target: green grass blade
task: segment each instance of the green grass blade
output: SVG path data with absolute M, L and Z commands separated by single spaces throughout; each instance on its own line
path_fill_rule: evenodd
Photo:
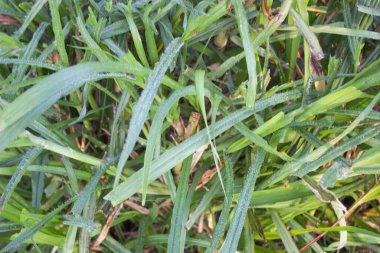
M 75 195 L 79 193 L 78 180 L 75 173 L 73 168 L 68 158 L 64 157 L 62 159 L 66 170 L 69 181 L 70 186 L 73 191 Z
M 26 16 L 22 25 L 15 33 L 14 35 L 16 38 L 20 38 L 24 33 L 37 14 L 38 14 L 43 7 L 47 0 L 37 0 L 34 4 L 33 6 Z
M 148 114 L 151 104 L 152 104 L 157 91 L 165 74 L 165 73 L 174 60 L 183 44 L 181 39 L 177 38 L 170 43 L 161 57 L 159 62 L 149 76 L 147 82 L 146 86 L 140 97 L 138 101 L 133 108 L 131 121 L 129 127 L 128 134 L 117 166 L 117 170 L 114 183 L 114 188 L 118 185 L 123 168 L 130 154 L 134 147 Z M 148 181 L 143 179 L 146 185 Z M 145 172 L 146 176 L 150 172 Z
M 67 232 L 65 239 L 65 241 L 63 249 L 64 252 L 70 253 L 74 252 L 76 238 L 78 227 L 73 225 L 71 226 L 70 226 Z
M 12 250 L 16 250 L 27 240 L 33 237 L 35 233 L 36 233 L 43 227 L 60 212 L 69 205 L 76 200 L 76 198 L 72 198 L 61 205 L 54 210 L 47 214 L 42 218 L 36 222 L 30 227 L 20 234 L 3 248 L 0 251 L 2 253 L 8 252 Z
M 52 20 L 52 24 L 53 30 L 55 37 L 55 42 L 63 64 L 65 66 L 69 66 L 68 57 L 65 47 L 65 41 L 61 23 L 59 11 L 59 7 L 57 1 L 58 0 L 49 0 L 49 4 Z
M 304 36 L 306 40 L 307 41 L 314 59 L 319 60 L 323 58 L 324 54 L 321 47 L 319 42 L 315 34 L 310 30 L 308 26 L 304 21 L 292 7 L 290 11 L 295 22 L 298 27 Z
M 176 198 L 174 202 L 174 207 L 172 216 L 169 236 L 168 241 L 168 248 L 167 253 L 174 253 L 178 252 L 179 253 L 184 252 L 185 245 L 186 231 L 184 227 L 187 218 L 185 210 L 186 206 L 186 194 L 188 189 L 188 183 L 191 167 L 192 157 L 188 157 L 183 163 L 181 173 L 176 195 Z
M 239 30 L 243 45 L 246 58 L 245 56 L 247 66 L 249 79 L 248 78 L 247 89 L 246 105 L 253 108 L 256 97 L 257 84 L 256 61 L 256 57 L 254 52 L 254 48 L 250 38 L 249 31 L 249 24 L 247 19 L 246 14 L 242 1 L 238 0 L 233 0 L 232 3 L 234 7 Z
M 132 16 L 132 11 L 130 7 L 120 3 L 119 4 L 127 20 L 132 36 L 133 42 L 140 60 L 145 67 L 149 67 L 149 65 L 142 42 L 140 35 L 140 34 Z
M 118 72 L 141 73 L 141 70 L 125 65 L 118 63 L 83 63 L 60 71 L 47 77 L 19 96 L 11 103 L 4 107 L 4 109 L 0 114 L 0 150 L 4 149 L 8 143 L 12 141 L 19 134 L 32 122 L 59 99 L 79 87 L 84 83 L 88 81 L 95 81 L 107 77 L 101 74 L 101 73 L 113 71 L 114 72 Z
M 226 184 L 226 195 L 218 222 L 214 230 L 214 231 L 210 245 L 207 249 L 205 253 L 210 253 L 214 252 L 217 248 L 218 242 L 224 231 L 227 223 L 228 216 L 232 202 L 234 184 L 233 183 L 233 168 L 232 162 L 230 158 L 226 156 L 224 156 L 225 167 L 226 173 L 225 172 Z
M 239 197 L 231 223 L 224 242 L 220 252 L 224 253 L 231 252 L 236 252 L 238 244 L 243 227 L 250 201 L 253 190 L 262 165 L 264 161 L 266 153 L 263 149 L 260 149 L 256 152 L 254 160 L 250 166 L 245 180 L 244 185 Z
M 149 173 L 149 181 L 152 181 L 164 173 L 168 171 L 188 156 L 192 154 L 208 140 L 208 136 L 206 130 L 203 130 L 194 135 L 189 139 L 183 142 L 174 148 L 167 151 L 152 163 L 151 173 Z M 255 109 L 246 108 L 239 110 L 220 120 L 215 123 L 215 126 L 209 126 L 212 128 L 214 127 L 215 131 L 211 137 L 217 136 L 230 128 L 237 123 L 256 113 L 276 104 L 284 102 L 288 100 L 299 96 L 299 92 L 291 92 L 289 93 L 275 95 L 270 98 L 257 101 Z M 132 175 L 128 180 L 122 183 L 106 196 L 104 198 L 110 201 L 115 205 L 142 189 L 143 170 L 140 170 Z
M 91 194 L 96 190 L 96 187 L 99 181 L 101 176 L 104 174 L 108 167 L 107 165 L 103 164 L 96 170 L 96 171 L 93 177 L 91 177 L 90 181 L 83 190 L 80 194 L 72 209 L 72 213 L 76 216 L 80 216 L 80 215 L 85 207 L 90 198 Z
M 196 87 L 198 104 L 201 110 L 202 116 L 204 120 L 205 125 L 211 147 L 214 160 L 218 175 L 223 190 L 225 193 L 225 190 L 219 166 L 220 160 L 215 144 L 212 137 L 211 136 L 210 129 L 207 122 L 207 119 L 205 103 L 205 71 L 201 70 L 197 70 L 194 74 L 194 79 Z
M 29 150 L 23 157 L 23 158 L 17 167 L 16 171 L 13 173 L 12 177 L 9 181 L 9 182 L 3 191 L 3 193 L 0 198 L 0 211 L 3 210 L 4 206 L 6 205 L 15 189 L 20 181 L 22 177 L 25 172 L 25 169 L 40 155 L 43 150 L 41 146 L 39 146 Z
M 270 213 L 272 217 L 272 219 L 276 227 L 276 228 L 280 235 L 283 243 L 285 247 L 287 252 L 292 253 L 298 253 L 299 251 L 289 232 L 286 228 L 284 224 L 276 211 L 272 210 L 270 210 Z

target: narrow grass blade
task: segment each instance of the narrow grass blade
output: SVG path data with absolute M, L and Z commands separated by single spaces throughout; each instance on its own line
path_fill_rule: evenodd
M 112 160 L 115 155 L 116 142 L 118 135 L 119 131 L 118 130 L 119 121 L 121 117 L 122 113 L 125 109 L 128 103 L 130 98 L 130 93 L 126 90 L 124 90 L 120 99 L 115 116 L 114 117 L 111 129 L 111 138 L 109 146 L 109 156 Z
M 262 44 L 275 32 L 285 19 L 287 16 L 292 4 L 292 0 L 287 0 L 283 2 L 283 3 L 278 14 L 277 13 L 276 17 L 271 20 L 268 25 L 264 31 L 258 34 L 258 35 L 252 43 L 252 47 L 254 48 L 258 47 Z M 242 52 L 235 56 L 230 58 L 222 63 L 219 67 L 219 68 L 215 70 L 215 73 L 210 73 L 209 77 L 217 77 L 226 72 L 224 71 L 228 69 L 229 69 L 235 64 L 245 57 L 245 52 Z
M 184 252 L 185 245 L 186 231 L 184 227 L 187 217 L 183 215 L 187 213 L 185 212 L 186 204 L 186 195 L 188 188 L 188 183 L 191 167 L 192 157 L 188 157 L 183 163 L 175 201 L 174 202 L 174 207 L 172 216 L 169 236 L 168 241 L 168 253 L 179 253 Z
M 3 253 L 18 249 L 25 241 L 33 237 L 35 233 L 36 233 L 43 227 L 60 212 L 69 205 L 76 200 L 76 198 L 72 198 L 61 205 L 54 210 L 44 216 L 40 220 L 36 222 L 30 227 L 20 234 L 3 248 L 0 251 L 0 253 Z
M 72 209 L 72 213 L 76 216 L 80 216 L 87 203 L 88 202 L 91 195 L 95 190 L 96 192 L 96 187 L 99 181 L 101 176 L 104 174 L 108 167 L 106 164 L 102 164 L 96 171 L 94 175 L 90 180 L 79 196 Z
M 189 21 L 189 22 L 182 37 L 184 41 L 186 41 L 190 39 L 196 34 L 201 32 L 205 30 L 212 24 L 222 17 L 224 15 L 227 13 L 227 1 L 221 1 L 221 2 L 217 4 L 210 8 L 206 15 L 202 15 L 195 17 Z
M 80 16 L 78 16 L 76 20 L 78 25 L 78 28 L 83 38 L 83 39 L 90 48 L 95 56 L 97 57 L 99 61 L 103 62 L 107 62 L 111 61 L 111 58 L 105 53 L 91 36 L 89 32 L 88 32 L 84 23 L 84 22 Z
M 220 252 L 223 253 L 236 252 L 238 244 L 243 227 L 247 212 L 250 202 L 253 190 L 262 165 L 264 161 L 266 153 L 263 149 L 259 149 L 255 155 L 255 159 L 250 166 L 247 173 L 242 191 L 241 191 L 230 226 L 228 231 L 224 242 Z
M 286 228 L 284 224 L 276 211 L 272 210 L 270 210 L 270 213 L 272 217 L 272 219 L 280 236 L 285 247 L 287 252 L 292 253 L 298 253 L 299 251 L 289 232 Z
M 59 11 L 59 6 L 57 0 L 49 0 L 49 4 L 52 20 L 52 24 L 53 30 L 55 37 L 55 42 L 63 64 L 64 66 L 68 66 L 69 65 L 67 53 L 65 47 L 65 40 L 62 28 Z
M 37 0 L 34 4 L 33 6 L 26 16 L 22 25 L 15 33 L 14 35 L 16 38 L 20 38 L 29 26 L 30 24 L 38 13 L 39 13 L 42 8 L 47 1 L 48 0 Z
M 114 188 L 119 184 L 120 176 L 122 172 L 124 166 L 129 156 L 133 149 L 138 138 L 150 108 L 151 104 L 153 103 L 154 97 L 164 76 L 166 71 L 174 60 L 183 44 L 181 39 L 177 38 L 170 43 L 161 57 L 159 62 L 149 76 L 147 82 L 146 86 L 141 95 L 138 101 L 133 108 L 131 121 L 130 122 L 128 133 L 117 167 L 117 170 L 114 183 Z M 148 170 L 145 174 L 146 175 L 150 174 Z
M 41 146 L 39 146 L 29 150 L 24 156 L 20 163 L 19 164 L 16 170 L 13 174 L 11 179 L 9 181 L 3 192 L 3 193 L 0 198 L 0 211 L 3 210 L 4 206 L 6 205 L 8 201 L 21 179 L 24 173 L 26 168 L 40 155 L 43 150 Z
M 224 156 L 225 169 L 226 173 L 225 172 L 226 184 L 226 195 L 218 222 L 214 230 L 214 231 L 210 245 L 205 252 L 206 253 L 211 253 L 215 251 L 217 249 L 218 243 L 225 229 L 225 227 L 227 223 L 228 215 L 230 212 L 230 208 L 232 203 L 233 191 L 234 184 L 233 183 L 233 173 L 232 162 L 230 158 L 226 156 Z
M 315 160 L 309 161 L 309 159 L 303 159 L 299 161 L 291 162 L 284 165 L 283 168 L 275 173 L 259 185 L 259 189 L 262 189 L 283 179 L 292 174 L 302 177 L 308 173 L 315 170 L 319 167 L 331 160 L 337 158 L 341 154 L 347 151 L 352 147 L 360 144 L 377 135 L 380 131 L 380 127 L 379 126 L 369 129 L 368 129 L 346 141 L 335 149 L 330 149 L 323 155 L 317 150 L 306 155 L 306 157 L 313 157 L 317 153 Z M 308 163 L 304 166 L 301 166 L 306 163 Z
M 337 216 L 338 221 L 339 219 L 339 226 L 344 227 L 347 225 L 346 220 L 344 216 L 344 211 L 347 211 L 344 209 L 342 209 L 341 204 L 334 201 L 332 203 L 333 210 Z M 347 231 L 344 231 L 344 230 L 340 232 L 339 246 L 338 244 L 337 250 L 344 248 L 347 243 L 348 235 Z
M 90 245 L 91 233 L 85 229 L 81 229 L 78 244 L 79 253 L 89 253 L 90 251 Z M 87 203 L 85 203 L 85 207 L 83 211 L 83 215 L 86 219 L 93 220 L 94 218 L 95 211 L 96 205 L 96 196 L 95 192 L 91 192 L 89 197 Z
M 122 9 L 124 14 L 126 17 L 132 36 L 133 42 L 140 60 L 145 67 L 149 67 L 149 65 L 148 61 L 146 57 L 145 50 L 143 46 L 139 31 L 138 30 L 136 25 L 133 19 L 132 14 L 131 6 L 127 6 L 123 4 L 119 3 L 120 8 Z
M 253 108 L 256 97 L 257 82 L 256 63 L 256 59 L 253 45 L 250 38 L 249 31 L 249 24 L 246 16 L 246 12 L 244 8 L 241 0 L 233 0 L 232 3 L 234 7 L 240 34 L 242 41 L 246 58 L 245 56 L 247 66 L 249 79 L 248 78 L 247 89 L 246 105 Z
M 47 77 L 19 96 L 11 103 L 5 106 L 3 111 L 0 114 L 0 150 L 2 150 L 30 124 L 59 99 L 79 87 L 85 82 L 98 80 L 107 77 L 101 74 L 107 72 L 118 72 L 141 73 L 141 69 L 118 63 L 83 63 L 60 71 Z
M 75 245 L 77 233 L 78 227 L 73 225 L 71 225 L 68 230 L 65 239 L 65 241 L 63 249 L 64 252 L 70 253 L 74 252 Z
M 118 241 L 114 239 L 110 236 L 107 236 L 103 242 L 102 245 L 103 245 L 109 249 L 112 251 L 110 252 L 125 253 L 132 253 L 131 251 L 126 248 Z
M 79 192 L 78 181 L 76 175 L 72 166 L 68 158 L 64 157 L 62 159 L 68 176 L 71 189 L 73 190 L 74 194 L 78 194 Z
M 341 134 L 330 141 L 331 145 L 335 145 L 337 143 L 355 129 L 360 123 L 362 121 L 367 117 L 377 103 L 380 98 L 380 91 L 373 99 L 369 104 L 358 116 Z
M 32 66 L 49 69 L 50 70 L 58 71 L 58 70 L 62 69 L 62 66 L 56 64 L 52 64 L 44 62 L 37 61 L 35 60 L 25 59 L 7 58 L 1 58 L 0 56 L 0 64 L 16 64 Z
M 319 60 L 323 58 L 324 54 L 317 38 L 315 34 L 310 30 L 308 26 L 304 21 L 292 7 L 290 11 L 295 22 L 298 27 L 303 34 L 306 40 L 307 41 L 314 59 Z
M 32 39 L 29 43 L 22 57 L 22 60 L 30 60 L 30 59 L 35 52 L 37 48 L 39 42 L 46 29 L 49 24 L 44 22 L 37 29 L 33 35 Z M 22 64 L 15 67 L 14 71 L 15 75 L 15 80 L 14 78 L 13 82 L 17 82 L 22 81 L 28 68 L 28 65 L 24 64 Z
M 211 147 L 214 160 L 218 175 L 223 190 L 225 193 L 225 190 L 222 177 L 221 175 L 219 166 L 220 160 L 215 144 L 212 137 L 211 136 L 210 129 L 208 125 L 206 112 L 205 101 L 205 71 L 201 70 L 197 70 L 194 74 L 195 86 L 196 84 L 197 97 L 198 103 L 201 110 L 202 116 L 204 120 L 205 125 Z
M 172 168 L 187 157 L 192 154 L 204 144 L 206 143 L 208 139 L 206 130 L 202 130 L 177 146 L 167 151 L 152 163 L 151 173 L 149 173 L 149 181 L 153 181 L 158 177 Z M 215 123 L 215 126 L 211 125 L 210 127 L 215 129 L 215 131 L 211 137 L 217 136 L 230 128 L 238 122 L 244 120 L 255 113 L 265 109 L 266 108 L 299 96 L 299 92 L 288 93 L 275 95 L 270 98 L 257 101 L 255 109 L 247 108 L 239 110 L 220 120 Z M 104 197 L 115 205 L 121 202 L 140 190 L 142 189 L 143 170 L 139 170 L 108 194 Z

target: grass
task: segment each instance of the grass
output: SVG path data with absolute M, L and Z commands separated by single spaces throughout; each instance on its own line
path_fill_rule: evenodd
M 292 0 L 276 1 L 163 1 L 81 1 L 61 0 L 11 1 L 5 0 L 0 3 L 0 252 L 264 252 L 380 252 L 380 184 L 378 178 L 380 171 L 380 106 L 380 59 L 380 0 L 348 1 Z

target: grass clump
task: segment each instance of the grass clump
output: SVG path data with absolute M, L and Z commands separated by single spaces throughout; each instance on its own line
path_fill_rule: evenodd
M 0 1 L 0 252 L 324 252 L 333 251 L 356 252 L 380 252 L 379 202 L 380 197 L 379 114 L 380 60 L 380 4 L 378 0 L 354 1 L 248 1 L 235 0 L 229 1 L 105 1 L 38 0 L 34 1 Z

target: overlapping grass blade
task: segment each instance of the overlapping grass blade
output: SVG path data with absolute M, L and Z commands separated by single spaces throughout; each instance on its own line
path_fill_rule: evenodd
M 184 227 L 187 217 L 185 209 L 186 209 L 186 195 L 188 188 L 188 183 L 191 167 L 192 157 L 188 157 L 183 161 L 182 167 L 179 184 L 177 189 L 176 198 L 174 202 L 174 207 L 172 216 L 169 236 L 168 241 L 168 253 L 184 252 L 185 246 L 186 231 Z
M 234 7 L 238 25 L 244 49 L 245 56 L 247 66 L 248 76 L 249 76 L 247 86 L 247 92 L 246 103 L 248 107 L 253 107 L 256 98 L 257 82 L 256 63 L 256 59 L 253 45 L 250 38 L 249 31 L 249 24 L 247 19 L 246 14 L 242 1 L 238 0 L 233 0 L 232 3 Z
M 149 182 L 155 179 L 159 176 L 168 171 L 180 162 L 193 153 L 205 143 L 208 139 L 206 130 L 204 129 L 187 140 L 167 151 L 152 163 L 151 173 L 149 173 Z M 257 101 L 256 105 L 254 109 L 250 108 L 241 109 L 220 120 L 215 123 L 215 126 L 212 125 L 209 127 L 214 128 L 215 132 L 211 136 L 212 138 L 224 132 L 237 123 L 251 116 L 253 113 L 261 111 L 270 106 L 287 101 L 290 99 L 299 97 L 299 92 L 290 92 L 288 93 L 274 95 L 270 98 Z M 128 180 L 122 183 L 106 196 L 104 198 L 110 201 L 115 205 L 142 189 L 143 170 L 140 170 L 132 175 Z
M 183 44 L 182 40 L 178 38 L 170 43 L 161 57 L 159 62 L 149 76 L 147 82 L 146 86 L 140 97 L 138 101 L 133 108 L 131 120 L 128 131 L 128 134 L 117 166 L 117 170 L 114 183 L 114 188 L 119 184 L 120 176 L 127 160 L 135 145 L 144 123 L 147 117 L 150 107 L 153 102 L 154 98 L 164 76 L 166 71 L 175 59 L 179 51 Z M 146 176 L 149 172 L 145 172 Z M 145 179 L 145 184 L 147 182 Z
M 22 177 L 25 172 L 25 169 L 40 155 L 43 150 L 41 146 L 37 146 L 37 147 L 31 149 L 26 153 L 13 174 L 12 177 L 7 185 L 3 191 L 3 193 L 0 198 L 0 211 L 2 210 L 7 203 Z
M 231 252 L 235 252 L 237 248 L 240 237 L 243 227 L 247 212 L 250 203 L 251 195 L 253 190 L 262 165 L 264 161 L 266 153 L 263 149 L 259 149 L 255 154 L 255 158 L 248 170 L 245 180 L 243 188 L 239 196 L 239 199 L 235 208 L 235 211 L 229 228 L 224 242 L 220 252 L 224 253 Z
M 32 122 L 60 98 L 66 95 L 73 90 L 81 86 L 84 82 L 97 80 L 106 77 L 101 74 L 105 72 L 118 72 L 141 73 L 141 69 L 118 63 L 84 63 L 68 68 L 64 69 L 54 74 L 47 77 L 15 99 L 12 103 L 8 104 L 0 114 L 0 150 L 4 149 L 7 145 L 9 143 L 15 138 Z
M 22 232 L 13 240 L 3 248 L 0 251 L 1 253 L 6 252 L 8 252 L 12 250 L 16 250 L 27 240 L 33 237 L 34 234 L 36 233 L 51 220 L 55 216 L 59 214 L 62 210 L 68 206 L 77 199 L 75 197 L 58 206 L 55 210 L 54 210 L 47 214 L 42 218 L 33 224 L 33 225 Z
M 63 65 L 66 66 L 69 64 L 68 60 L 68 56 L 65 47 L 65 40 L 62 28 L 59 11 L 59 6 L 57 0 L 49 0 L 49 4 L 52 20 L 52 24 L 53 30 L 55 37 L 55 42 L 62 61 Z
M 40 11 L 43 7 L 47 0 L 37 0 L 31 9 L 25 17 L 25 18 L 21 27 L 16 31 L 14 35 L 16 38 L 20 38 L 24 33 L 31 23 L 35 17 Z
M 233 186 L 234 186 L 233 181 L 233 173 L 232 162 L 230 158 L 226 156 L 224 156 L 225 169 L 226 173 L 225 172 L 226 184 L 226 195 L 225 200 L 223 204 L 222 210 L 217 224 L 214 230 L 213 237 L 212 235 L 212 240 L 209 247 L 207 248 L 206 253 L 211 253 L 215 251 L 217 247 L 218 243 L 225 229 L 225 227 L 227 223 L 228 216 L 232 202 Z
M 286 228 L 284 224 L 279 216 L 276 211 L 272 210 L 268 211 L 270 212 L 274 223 L 281 237 L 283 243 L 285 247 L 287 252 L 294 253 L 298 253 L 299 251 L 289 232 Z

